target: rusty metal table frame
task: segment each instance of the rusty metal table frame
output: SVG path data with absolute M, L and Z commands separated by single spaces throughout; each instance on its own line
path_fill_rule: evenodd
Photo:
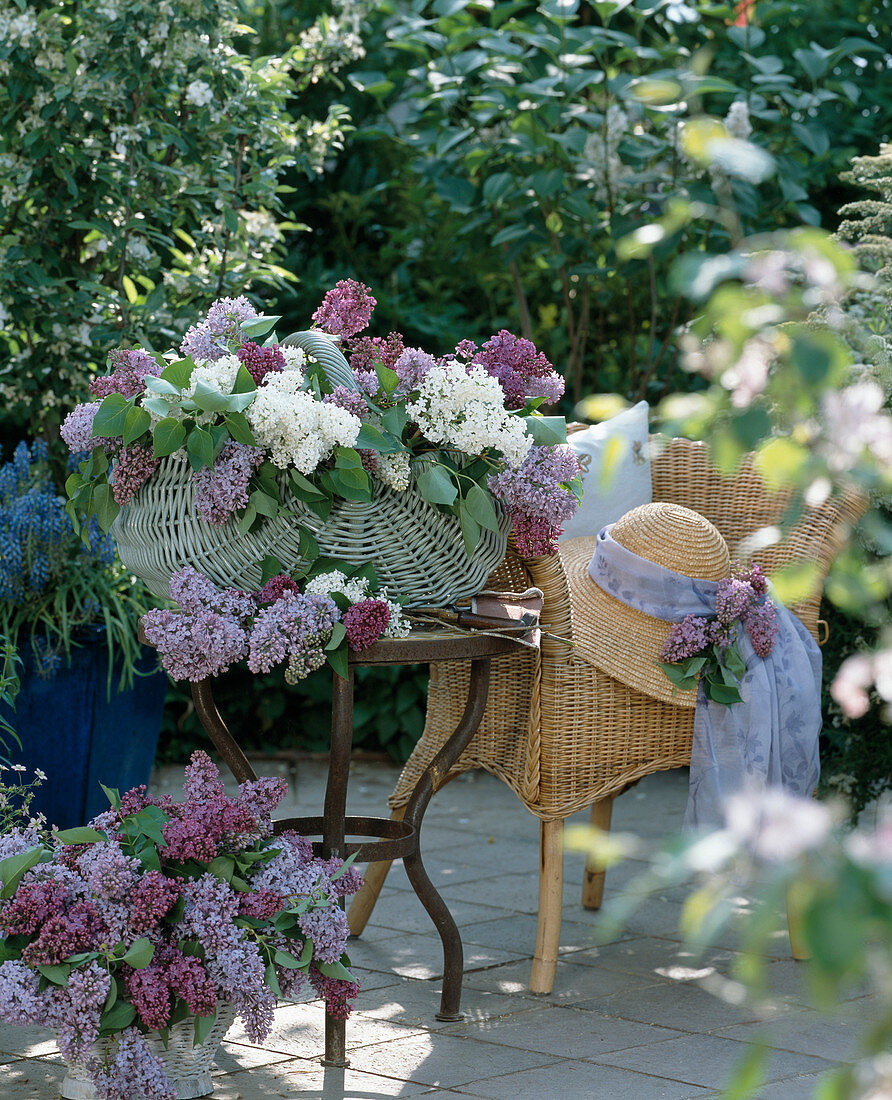
M 314 852 L 324 858 L 345 857 L 358 852 L 369 862 L 403 857 L 406 872 L 415 892 L 436 926 L 443 945 L 444 971 L 439 1020 L 461 1020 L 460 1004 L 463 972 L 463 950 L 458 927 L 423 866 L 420 849 L 420 829 L 427 805 L 479 727 L 487 703 L 491 658 L 516 651 L 518 643 L 512 638 L 445 630 L 416 632 L 404 639 L 383 639 L 359 654 L 351 654 L 347 679 L 333 673 L 332 735 L 328 777 L 322 816 L 281 819 L 274 823 L 275 834 L 293 829 L 308 837 L 321 836 L 313 845 Z M 353 730 L 354 667 L 358 666 L 433 663 L 449 660 L 471 660 L 468 700 L 458 726 L 422 774 L 409 801 L 403 819 L 345 816 Z M 227 727 L 214 702 L 211 678 L 192 684 L 192 694 L 198 718 L 226 765 L 240 783 L 257 778 L 255 771 Z M 333 1019 L 326 1012 L 324 1065 L 336 1067 L 348 1066 L 346 1055 L 346 1021 Z M 346 842 L 346 835 L 373 837 L 372 842 Z

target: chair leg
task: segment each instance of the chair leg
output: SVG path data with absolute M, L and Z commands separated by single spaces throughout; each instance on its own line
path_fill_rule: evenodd
M 545 994 L 552 992 L 555 978 L 561 927 L 563 871 L 563 842 L 564 824 L 563 820 L 540 822 L 540 855 L 539 906 L 537 940 L 530 981 L 530 992 Z
M 802 937 L 802 904 L 794 887 L 788 888 L 786 900 L 788 931 L 793 960 L 805 961 L 811 958 L 811 954 L 806 947 Z
M 365 871 L 363 885 L 353 898 L 347 914 L 348 924 L 351 935 L 358 936 L 362 933 L 373 911 L 392 864 L 392 859 L 369 864 Z M 399 807 L 391 812 L 391 820 L 402 820 L 405 813 L 405 807 Z
M 589 854 L 586 859 L 582 890 L 582 905 L 585 909 L 596 910 L 600 908 L 602 903 L 605 879 L 605 869 L 597 865 Z M 591 808 L 591 824 L 593 828 L 609 832 L 614 798 L 611 796 L 594 803 Z

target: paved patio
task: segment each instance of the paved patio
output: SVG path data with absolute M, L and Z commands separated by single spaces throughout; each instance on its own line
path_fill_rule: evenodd
M 831 1022 L 804 1006 L 802 967 L 790 960 L 785 936 L 779 935 L 770 953 L 771 987 L 785 998 L 767 1023 L 746 1006 L 720 999 L 708 992 L 727 975 L 734 944 L 721 938 L 702 958 L 688 955 L 677 931 L 683 890 L 647 900 L 620 937 L 598 945 L 598 915 L 580 908 L 581 855 L 567 854 L 561 956 L 553 995 L 541 998 L 526 990 L 537 922 L 538 823 L 500 781 L 478 772 L 449 784 L 432 802 L 422 831 L 425 863 L 462 929 L 465 950 L 464 1023 L 437 1023 L 441 961 L 439 940 L 399 864 L 395 864 L 366 932 L 349 949 L 363 988 L 346 1032 L 351 1067 L 344 1071 L 320 1067 L 324 1016 L 319 1002 L 279 1006 L 274 1030 L 263 1048 L 251 1044 L 238 1026 L 229 1033 L 217 1059 L 216 1100 L 251 1100 L 299 1096 L 365 1100 L 428 1095 L 497 1098 L 501 1100 L 692 1100 L 718 1096 L 733 1067 L 746 1056 L 749 1042 L 762 1039 L 773 1052 L 760 1100 L 797 1100 L 811 1096 L 824 1072 L 851 1055 L 857 1023 L 871 1017 L 871 999 L 855 996 L 846 1006 L 846 1020 Z M 66 1071 L 48 1031 L 0 1026 L 0 1099 L 52 1100 Z M 679 827 L 686 796 L 686 774 L 675 772 L 650 777 L 616 802 L 615 828 L 659 839 Z M 351 774 L 350 813 L 383 813 L 398 770 L 385 764 L 357 764 Z M 288 777 L 299 813 L 321 813 L 325 768 L 314 760 L 290 765 L 269 760 L 257 770 Z M 631 863 L 608 872 L 607 897 L 623 891 L 642 866 Z M 176 792 L 182 769 L 168 768 L 154 778 L 157 790 Z

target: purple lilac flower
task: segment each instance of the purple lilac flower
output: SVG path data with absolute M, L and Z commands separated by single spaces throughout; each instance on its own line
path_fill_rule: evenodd
M 266 888 L 288 897 L 311 897 L 320 877 L 318 862 L 314 859 L 311 843 L 291 830 L 276 836 L 274 846 L 278 853 L 274 858 L 259 867 L 252 880 L 255 889 Z
M 756 653 L 760 657 L 767 657 L 771 652 L 779 632 L 779 627 L 775 608 L 771 600 L 767 600 L 752 607 L 745 621 L 746 628 Z
M 3 961 L 0 965 L 0 1004 L 4 1021 L 20 1026 L 25 1026 L 46 1022 L 46 1004 L 43 995 L 38 993 L 40 975 L 19 959 Z
M 312 315 L 312 319 L 319 328 L 332 335 L 340 335 L 345 338 L 351 337 L 368 326 L 372 312 L 377 303 L 369 288 L 356 280 L 347 279 L 340 281 L 326 293 L 322 303 Z
M 320 961 L 332 963 L 339 961 L 344 951 L 349 933 L 346 913 L 338 906 L 334 905 L 324 908 L 312 908 L 301 916 L 298 923 L 302 933 L 314 942 L 314 958 Z
M 434 357 L 420 349 L 414 348 L 406 348 L 395 361 L 393 368 L 399 379 L 395 394 L 399 396 L 404 396 L 417 389 L 421 381 L 437 363 Z
M 387 602 L 375 599 L 367 599 L 358 602 L 350 607 L 343 615 L 343 621 L 349 646 L 354 652 L 362 652 L 376 642 L 390 623 L 391 613 Z
M 107 363 L 113 368 L 111 374 L 92 380 L 89 386 L 90 392 L 98 398 L 103 398 L 112 393 L 119 393 L 128 399 L 144 391 L 146 376 L 159 376 L 164 368 L 151 355 L 141 350 L 116 349 L 109 352 Z
M 155 458 L 152 448 L 138 443 L 134 443 L 121 450 L 114 465 L 113 480 L 113 497 L 121 507 L 129 503 L 144 483 L 153 475 L 159 464 L 159 460 Z
M 691 614 L 687 616 L 679 623 L 674 623 L 660 654 L 660 661 L 673 663 L 685 660 L 696 655 L 712 643 L 712 635 L 709 622 L 705 618 Z
M 720 581 L 718 587 L 715 606 L 718 620 L 725 625 L 730 625 L 736 621 L 745 619 L 754 602 L 754 591 L 748 582 L 731 577 Z
M 257 386 L 261 385 L 267 374 L 280 372 L 286 369 L 286 361 L 279 345 L 273 344 L 262 346 L 248 340 L 235 354 L 245 366 Z
M 366 419 L 369 414 L 369 408 L 361 393 L 343 386 L 335 386 L 330 394 L 324 395 L 322 399 L 323 403 L 333 404 L 350 412 L 361 419 Z
M 761 566 L 755 562 L 749 570 L 742 570 L 738 569 L 732 570 L 732 575 L 737 579 L 750 584 L 756 596 L 761 597 L 766 595 L 768 590 L 768 582 Z
M 77 868 L 93 895 L 110 900 L 119 900 L 125 898 L 136 888 L 141 867 L 139 861 L 133 857 L 127 856 L 116 841 L 107 841 L 89 845 L 77 861 Z
M 241 619 L 254 614 L 255 606 L 253 595 L 231 588 L 220 589 L 208 578 L 189 565 L 172 575 L 170 583 L 170 595 L 183 611 L 194 613 L 209 610 L 225 616 Z
M 310 654 L 321 648 L 327 641 L 334 623 L 340 619 L 340 613 L 334 601 L 327 595 L 315 595 L 309 596 L 288 592 L 274 603 L 262 609 L 256 616 L 248 638 L 248 665 L 252 672 L 266 672 L 276 665 L 290 658 L 311 658 Z
M 97 1092 L 104 1100 L 139 1100 L 145 1096 L 154 1100 L 177 1100 L 177 1095 L 161 1061 L 153 1055 L 142 1033 L 136 1027 L 130 1027 L 108 1038 L 108 1058 L 102 1062 L 93 1058 L 86 1064 Z
M 531 558 L 556 553 L 557 549 L 557 538 L 562 529 L 539 517 L 532 517 L 520 512 L 511 512 L 510 513 L 515 547 L 519 556 L 523 558 Z
M 256 831 L 265 836 L 272 834 L 272 814 L 281 802 L 287 792 L 287 783 L 280 777 L 262 777 L 255 780 L 247 781 L 239 785 L 239 801 L 251 815 L 255 823 Z
M 344 872 L 336 878 L 332 877 L 343 867 L 343 861 L 335 856 L 328 860 L 319 861 L 320 872 L 326 881 L 326 889 L 330 891 L 333 897 L 340 898 L 357 892 L 363 884 L 363 877 L 357 866 L 353 864 Z
M 563 525 L 578 509 L 578 500 L 564 485 L 579 475 L 579 465 L 574 452 L 568 445 L 533 446 L 519 467 L 507 469 L 487 480 L 492 495 L 504 504 L 511 516 L 516 548 L 522 557 L 532 557 L 556 552 L 557 540 L 563 529 Z
M 489 340 L 474 356 L 473 362 L 482 365 L 489 374 L 498 379 L 505 394 L 506 406 L 510 408 L 523 408 L 527 397 L 544 397 L 547 403 L 552 403 L 560 398 L 564 391 L 564 381 L 543 354 L 528 340 L 516 337 L 504 329 Z
M 464 339 L 457 344 L 455 349 L 454 358 L 470 363 L 477 351 L 477 344 L 472 340 L 468 339 Z
M 231 346 L 240 346 L 242 342 L 242 323 L 257 316 L 257 312 L 245 296 L 233 299 L 223 297 L 212 304 L 205 319 L 189 329 L 180 347 L 182 355 L 191 355 L 194 360 L 214 361 L 229 353 Z
M 195 614 L 183 614 L 161 609 L 152 609 L 142 619 L 145 634 L 150 643 L 158 649 L 164 668 L 174 680 L 199 681 L 222 673 L 247 655 L 247 633 L 233 619 L 208 610 L 202 610 Z
M 96 413 L 101 405 L 100 401 L 78 404 L 67 416 L 60 427 L 60 435 L 73 455 L 91 451 L 94 447 L 101 446 L 108 451 L 116 445 L 115 440 L 107 437 L 93 437 L 91 433 Z
M 109 972 L 92 959 L 86 964 L 76 968 L 71 972 L 66 990 L 53 990 L 50 1020 L 56 1031 L 59 1048 L 64 1057 L 72 1061 L 83 1061 L 88 1058 L 99 1033 L 100 1019 L 111 984 Z
M 206 522 L 216 526 L 226 523 L 235 513 L 248 506 L 248 484 L 255 470 L 263 461 L 264 453 L 261 448 L 230 441 L 223 448 L 211 467 L 203 466 L 192 474 L 193 502 L 196 513 Z
M 375 366 L 380 365 L 392 370 L 404 351 L 402 336 L 392 331 L 386 338 L 376 337 L 364 337 L 351 341 L 349 346 L 350 354 L 349 363 L 354 375 L 363 374 L 375 374 Z
M 239 897 L 239 912 L 243 916 L 261 920 L 269 920 L 289 907 L 290 903 L 287 898 L 275 891 L 265 888 L 261 888 L 248 893 L 242 893 Z

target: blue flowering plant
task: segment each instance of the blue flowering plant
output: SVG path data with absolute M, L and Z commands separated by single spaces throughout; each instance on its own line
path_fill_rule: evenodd
M 64 502 L 51 477 L 46 442 L 39 440 L 30 445 L 20 442 L 11 460 L 0 465 L 0 632 L 14 645 L 31 644 L 38 673 L 50 676 L 78 643 L 101 628 L 110 651 L 109 677 L 118 672 L 121 686 L 128 685 L 140 652 L 133 627 L 134 617 L 147 611 L 145 588 L 116 562 L 112 540 L 101 533 L 95 518 L 84 526 L 82 539 L 74 535 Z
M 271 815 L 286 792 L 283 779 L 263 778 L 242 784 L 236 797 L 227 796 L 217 769 L 205 752 L 195 752 L 185 773 L 184 800 L 152 799 L 141 786 L 122 795 L 109 790 L 111 807 L 85 827 L 56 833 L 48 845 L 25 827 L 0 836 L 0 1020 L 16 1025 L 53 1026 L 63 1056 L 86 1073 L 102 1100 L 177 1100 L 162 1054 L 174 1028 L 188 1031 L 196 1045 L 205 1041 L 218 1018 L 241 1018 L 252 1042 L 263 1042 L 271 1029 L 276 999 L 314 991 L 331 1016 L 345 1019 L 359 990 L 344 952 L 349 930 L 340 900 L 359 889 L 362 879 L 350 860 L 316 858 L 309 841 L 290 831 L 274 838 Z

